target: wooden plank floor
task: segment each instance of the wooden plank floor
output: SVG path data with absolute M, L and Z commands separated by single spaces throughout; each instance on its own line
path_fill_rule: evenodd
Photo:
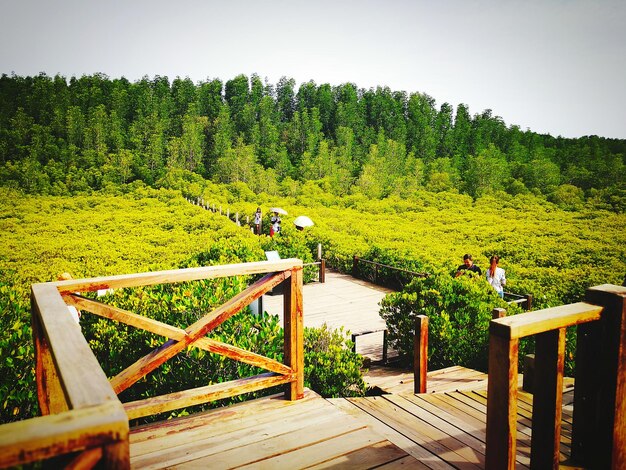
M 433 393 L 462 390 L 487 389 L 487 374 L 482 372 L 458 366 L 454 366 L 446 368 L 427 372 L 427 393 Z M 391 367 L 377 366 L 371 366 L 363 376 L 366 383 L 372 388 L 376 387 L 384 393 L 394 394 L 413 393 L 414 387 L 414 379 L 413 372 Z
M 303 300 L 304 324 L 308 327 L 318 327 L 325 323 L 331 328 L 336 329 L 342 327 L 352 333 L 385 329 L 386 324 L 379 314 L 380 307 L 379 303 L 386 294 L 394 291 L 332 270 L 326 270 L 326 283 L 314 282 L 303 286 Z M 357 352 L 375 361 L 382 360 L 383 333 L 381 331 L 357 337 Z M 279 315 L 282 325 L 283 307 L 283 295 L 263 295 L 263 309 L 271 314 Z
M 292 402 L 279 397 L 260 399 L 187 417 L 144 426 L 131 430 L 130 443 L 131 467 L 144 469 L 177 468 L 265 468 L 270 469 L 333 468 L 426 468 L 408 453 L 373 430 L 371 426 L 357 419 L 307 389 L 304 399 Z
M 484 468 L 485 460 L 486 418 L 486 390 L 471 390 L 421 394 L 391 394 L 373 397 L 324 399 L 307 389 L 304 399 L 292 402 L 278 396 L 256 400 L 191 416 L 143 426 L 131 430 L 130 444 L 131 466 L 138 469 L 183 468 L 256 468 L 279 469 L 318 468 L 386 468 L 475 469 Z M 532 413 L 532 396 L 520 391 L 518 401 L 517 444 L 516 468 L 525 469 L 530 465 L 530 436 Z M 570 453 L 572 417 L 573 386 L 564 389 L 561 443 L 561 457 L 564 461 Z
M 340 399 L 329 399 L 335 406 L 369 424 L 374 430 L 430 468 L 435 469 L 479 469 L 485 466 L 486 414 L 486 391 L 469 391 L 446 392 L 447 393 L 386 395 L 375 397 Z M 530 436 L 532 413 L 532 395 L 520 391 L 518 402 L 517 445 L 516 468 L 525 469 L 530 466 Z M 564 391 L 561 442 L 561 460 L 565 461 L 570 454 L 573 392 L 573 386 Z

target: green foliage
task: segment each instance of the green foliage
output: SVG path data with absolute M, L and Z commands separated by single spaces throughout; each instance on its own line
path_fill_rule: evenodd
M 488 327 L 492 310 L 497 307 L 506 308 L 509 314 L 519 313 L 519 309 L 501 300 L 493 289 L 482 277 L 470 272 L 455 279 L 446 271 L 436 273 L 424 279 L 414 279 L 403 291 L 387 295 L 381 302 L 381 315 L 387 323 L 390 343 L 408 357 L 412 357 L 416 315 L 426 315 L 429 320 L 429 369 L 437 369 L 454 365 L 459 365 L 485 371 L 487 370 L 488 348 Z
M 267 242 L 286 257 L 299 256 L 308 262 L 312 259 L 305 234 L 288 227 L 281 238 L 258 237 L 224 217 L 188 203 L 177 190 L 154 190 L 139 182 L 122 187 L 109 186 L 107 194 L 69 197 L 31 197 L 6 188 L 0 188 L 0 228 L 3 242 L 0 246 L 0 259 L 3 265 L 0 278 L 0 304 L 4 334 L 0 341 L 0 352 L 4 358 L 0 383 L 1 421 L 5 422 L 27 418 L 37 414 L 33 344 L 30 324 L 29 287 L 32 283 L 55 280 L 61 272 L 70 272 L 76 277 L 88 277 L 207 265 L 262 260 Z M 143 315 L 184 328 L 245 287 L 252 279 L 245 277 L 117 290 L 102 300 Z M 261 370 L 195 349 L 189 349 L 137 383 L 122 395 L 122 400 L 131 400 L 256 374 Z M 163 338 L 85 313 L 81 321 L 82 330 L 107 374 L 111 376 L 164 342 Z M 211 333 L 214 338 L 281 360 L 283 334 L 276 317 L 266 315 L 252 316 L 245 310 Z M 344 368 L 340 372 L 326 371 L 314 381 L 324 390 L 333 390 L 345 381 L 343 388 L 353 390 L 352 382 L 359 369 Z M 169 181 L 186 189 L 200 184 L 183 171 Z M 333 349 L 327 353 L 316 351 L 315 360 L 325 360 L 325 354 L 344 354 Z M 207 186 L 228 197 L 228 189 L 205 182 Z M 307 368 L 307 373 L 316 374 L 313 364 Z M 313 329 L 306 334 L 317 335 Z
M 16 273 L 0 268 L 0 310 L 2 317 L 1 321 L 3 333 L 0 337 L 0 355 L 3 359 L 0 364 L 0 422 L 4 423 L 22 419 L 26 416 L 34 416 L 38 410 L 36 395 L 34 349 L 31 328 L 28 295 L 26 288 L 16 283 Z
M 330 330 L 325 323 L 321 328 L 305 328 L 304 346 L 305 350 L 305 384 L 325 397 L 338 397 L 361 396 L 365 395 L 366 387 L 361 375 L 361 369 L 363 365 L 363 357 L 351 351 L 352 343 L 348 338 L 348 334 L 342 328 L 338 330 Z
M 122 184 L 140 180 L 149 185 L 161 184 L 168 173 L 182 169 L 221 182 L 246 182 L 255 193 L 277 194 L 282 181 L 325 181 L 325 191 L 338 195 L 363 194 L 371 198 L 383 198 L 395 193 L 406 197 L 424 188 L 434 192 L 459 190 L 476 197 L 503 189 L 517 195 L 525 188 L 547 197 L 563 182 L 584 190 L 586 198 L 592 190 L 625 190 L 626 141 L 592 136 L 575 139 L 555 138 L 508 126 L 488 109 L 473 115 L 462 102 L 456 109 L 447 102 L 437 106 L 435 99 L 425 94 L 391 90 L 387 87 L 365 90 L 350 82 L 338 85 L 305 83 L 296 92 L 294 80 L 283 76 L 276 85 L 264 84 L 257 75 L 240 75 L 224 83 L 219 79 L 196 84 L 187 79 L 145 78 L 132 83 L 124 79 L 112 80 L 101 74 L 77 78 L 51 77 L 41 74 L 35 77 L 0 76 L 0 184 L 36 194 L 85 194 L 111 183 Z M 509 183 L 509 175 L 520 183 Z

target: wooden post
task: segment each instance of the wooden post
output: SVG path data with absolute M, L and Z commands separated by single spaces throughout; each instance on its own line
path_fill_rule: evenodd
M 492 311 L 492 319 L 496 319 L 506 317 L 506 309 L 502 308 L 494 308 Z
M 533 403 L 531 449 L 531 469 L 546 469 L 551 468 L 558 470 L 559 466 L 562 401 L 564 356 L 566 328 L 561 328 L 536 335 L 536 350 L 535 375 L 536 383 L 542 385 L 534 389 Z
M 486 428 L 486 462 L 485 469 L 490 470 L 515 469 L 516 439 L 517 397 L 518 354 L 519 340 L 497 335 L 490 327 L 488 377 L 487 423 Z
M 383 345 L 382 358 L 382 362 L 387 365 L 388 355 L 388 330 L 384 328 L 383 333 Z
M 303 321 L 303 307 L 302 288 L 303 282 L 302 271 L 302 267 L 297 267 L 292 269 L 290 278 L 283 282 L 284 290 L 284 349 L 285 364 L 292 368 L 296 376 L 294 381 L 287 385 L 286 396 L 287 400 L 296 400 L 304 397 L 304 367 L 303 334 L 304 330 Z
M 572 436 L 572 457 L 579 464 L 596 468 L 626 468 L 626 378 L 626 288 L 612 285 L 603 285 L 587 289 L 586 294 L 586 302 L 604 307 L 600 321 L 584 326 L 580 324 L 577 348 L 576 386 L 574 393 L 574 416 Z
M 596 322 L 584 323 L 577 326 L 576 361 L 574 399 L 571 456 L 573 462 L 592 462 L 593 452 L 592 446 L 594 441 L 597 394 L 596 386 L 600 380 L 599 368 L 597 363 L 602 333 L 602 326 L 600 321 Z
M 358 270 L 358 265 L 359 257 L 357 256 L 353 256 L 352 276 L 352 277 L 357 278 L 358 278 L 358 273 L 357 268 Z
M 525 297 L 526 298 L 525 309 L 527 311 L 531 311 L 533 306 L 533 298 L 532 294 L 526 294 Z
M 413 359 L 414 365 L 414 393 L 426 393 L 427 389 L 428 348 L 428 317 L 424 315 L 419 315 L 416 317 L 414 341 L 414 355 Z
M 352 348 L 352 352 L 355 353 L 356 353 L 356 341 L 357 335 L 354 333 L 352 333 L 351 336 Z
M 533 394 L 535 381 L 535 354 L 527 354 L 524 358 L 523 381 L 522 387 L 525 392 Z
M 34 310 L 33 305 L 31 315 L 33 336 L 35 348 L 35 364 L 38 402 L 40 409 L 42 415 L 56 414 L 68 410 L 68 406 L 56 369 L 50 348 L 41 327 L 39 316 Z
M 325 260 L 323 259 L 320 260 L 319 280 L 320 283 L 325 283 Z

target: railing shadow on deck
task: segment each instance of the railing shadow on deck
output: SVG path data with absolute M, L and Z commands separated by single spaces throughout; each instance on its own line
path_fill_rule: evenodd
M 195 268 L 35 284 L 31 290 L 32 320 L 35 349 L 38 402 L 43 416 L 0 426 L 0 468 L 64 457 L 52 465 L 89 468 L 96 466 L 108 468 L 129 468 L 129 419 L 141 417 L 234 396 L 283 384 L 286 400 L 302 399 L 304 382 L 303 350 L 302 261 L 297 259 L 281 260 Z M 252 274 L 267 274 L 245 290 L 185 329 L 175 327 L 81 296 L 80 292 L 181 282 Z M 121 403 L 117 395 L 190 345 L 265 369 L 269 373 L 128 403 Z M 206 338 L 206 333 L 281 283 L 284 289 L 284 363 L 226 344 Z M 111 379 L 107 378 L 78 327 L 67 312 L 69 306 L 130 325 L 164 337 L 163 344 Z

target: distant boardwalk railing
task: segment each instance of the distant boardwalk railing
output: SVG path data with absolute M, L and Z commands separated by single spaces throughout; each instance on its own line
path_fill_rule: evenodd
M 429 273 L 421 272 L 417 272 L 369 260 L 363 259 L 357 256 L 353 256 L 352 275 L 355 278 L 367 280 L 373 283 L 393 288 L 400 291 L 412 278 L 417 277 L 425 278 L 429 276 Z
M 353 256 L 352 275 L 355 278 L 367 280 L 375 284 L 383 285 L 398 290 L 402 290 L 406 284 L 415 277 L 422 278 L 428 277 L 431 273 L 413 271 L 369 260 L 363 259 L 357 256 Z M 524 310 L 528 311 L 532 309 L 533 296 L 530 294 L 521 295 L 509 292 L 504 292 L 505 298 L 509 304 L 514 304 L 523 305 Z
M 96 465 L 107 468 L 129 468 L 129 420 L 285 384 L 286 399 L 302 399 L 304 379 L 302 287 L 302 261 L 295 258 L 277 261 L 267 261 L 55 282 L 33 285 L 31 296 L 38 399 L 43 416 L 0 426 L 0 467 L 14 466 L 67 455 L 63 461 L 55 460 L 54 466 L 90 468 Z M 269 273 L 245 290 L 183 330 L 82 296 L 81 292 L 161 284 L 264 273 Z M 122 404 L 116 395 L 126 389 L 168 360 L 192 346 L 268 370 L 265 374 Z M 207 333 L 282 282 L 284 299 L 284 363 L 206 337 Z M 145 330 L 165 338 L 163 344 L 109 380 L 98 363 L 84 337 L 68 312 L 68 305 Z

